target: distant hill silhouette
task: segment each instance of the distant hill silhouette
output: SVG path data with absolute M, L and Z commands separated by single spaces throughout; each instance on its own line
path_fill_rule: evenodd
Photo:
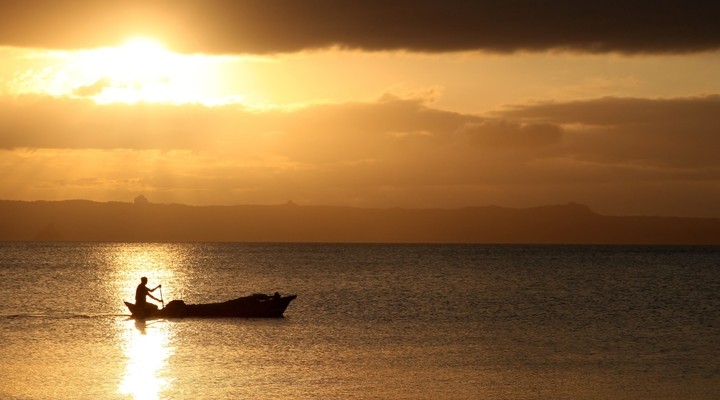
M 192 206 L 173 204 L 154 204 L 146 201 L 102 203 L 82 200 L 65 201 L 0 201 L 0 241 L 53 240 L 82 241 L 229 242 L 328 242 L 409 243 L 525 243 L 548 244 L 720 244 L 720 219 L 706 218 L 608 216 L 597 214 L 584 205 L 571 204 L 521 209 L 497 207 L 472 207 L 453 209 L 379 209 L 321 206 L 301 206 L 291 203 L 284 205 Z

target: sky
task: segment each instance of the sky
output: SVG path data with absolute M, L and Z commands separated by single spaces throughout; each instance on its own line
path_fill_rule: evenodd
M 198 205 L 269 204 L 332 205 L 358 207 L 448 208 L 480 206 L 530 207 L 575 202 L 607 215 L 652 215 L 720 218 L 720 3 L 712 1 L 612 0 L 343 1 L 339 0 L 68 0 L 2 0 L 0 32 L 0 199 L 130 201 L 142 193 L 152 202 Z

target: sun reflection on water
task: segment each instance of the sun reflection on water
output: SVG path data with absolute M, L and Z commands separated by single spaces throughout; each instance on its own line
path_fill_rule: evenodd
M 182 298 L 184 287 L 184 279 L 187 250 L 172 244 L 122 244 L 111 248 L 106 255 L 107 263 L 113 266 L 112 270 L 115 275 L 112 280 L 114 282 L 116 298 L 133 302 L 136 287 L 140 282 L 140 278 L 144 276 L 148 278 L 148 287 L 152 288 L 163 283 L 163 292 L 165 303 L 174 298 Z M 125 313 L 128 311 L 121 302 L 117 301 L 118 309 Z M 160 293 L 155 291 L 154 296 L 159 297 Z
M 167 360 L 173 354 L 173 349 L 170 345 L 170 336 L 167 323 L 160 321 L 149 322 L 141 321 L 134 321 L 134 327 L 131 321 L 125 321 L 123 339 L 124 353 L 127 359 L 127 365 L 119 389 L 120 393 L 136 400 L 150 400 L 159 399 L 162 392 L 168 389 L 173 380 L 168 373 Z
M 137 400 L 151 400 L 163 398 L 162 393 L 169 391 L 172 381 L 167 364 L 168 359 L 173 353 L 170 325 L 163 321 L 144 321 L 122 320 L 119 329 L 122 333 L 122 345 L 126 366 L 118 390 L 125 397 Z M 170 244 L 119 244 L 108 249 L 106 260 L 111 267 L 118 306 L 123 308 L 123 312 L 127 313 L 120 299 L 128 300 L 134 302 L 135 289 L 143 275 L 148 277 L 151 288 L 162 282 L 166 288 L 165 298 L 175 295 L 182 289 L 182 272 L 186 254 L 180 247 Z

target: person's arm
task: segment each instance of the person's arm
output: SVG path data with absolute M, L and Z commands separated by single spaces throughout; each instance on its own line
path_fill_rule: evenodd
M 149 293 L 147 295 L 156 301 L 162 301 Z
M 161 288 L 161 285 L 156 286 L 155 288 L 151 289 L 149 289 L 149 292 L 153 292 L 159 288 Z

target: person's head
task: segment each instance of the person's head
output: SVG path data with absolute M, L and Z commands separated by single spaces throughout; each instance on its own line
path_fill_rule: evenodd
M 146 277 L 142 277 L 141 279 L 141 283 L 143 284 L 147 284 L 148 280 Z

